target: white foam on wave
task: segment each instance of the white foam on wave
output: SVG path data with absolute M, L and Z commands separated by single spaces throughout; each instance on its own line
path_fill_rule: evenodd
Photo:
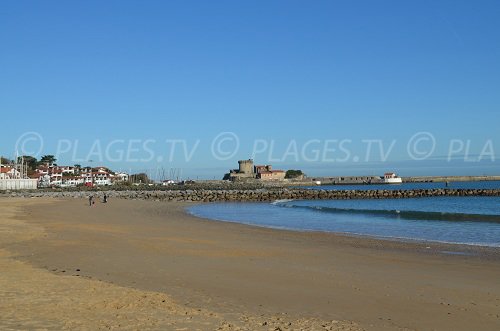
M 294 199 L 278 199 L 280 200 L 276 200 L 271 203 L 272 205 L 276 205 L 285 203 L 294 201 Z

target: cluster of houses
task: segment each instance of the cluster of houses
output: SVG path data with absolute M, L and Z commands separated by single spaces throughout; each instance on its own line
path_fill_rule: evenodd
M 37 189 L 37 181 L 33 179 L 29 179 L 26 174 L 26 171 L 23 167 L 11 166 L 0 164 L 0 190 L 23 189 Z
M 21 179 L 22 177 L 21 172 L 15 168 L 13 167 L 8 166 L 0 165 L 0 180 L 15 179 Z
M 38 187 L 65 187 L 88 186 L 103 186 L 112 185 L 118 182 L 127 182 L 129 179 L 129 175 L 121 172 L 114 172 L 105 167 L 89 167 L 67 166 L 43 165 L 36 168 L 34 172 L 29 177 L 38 181 Z

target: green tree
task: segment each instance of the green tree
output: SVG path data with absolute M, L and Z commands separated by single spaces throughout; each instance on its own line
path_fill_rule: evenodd
M 43 156 L 42 156 L 39 162 L 39 164 L 43 164 L 54 165 L 57 159 L 53 156 L 55 155 L 45 155 Z
M 10 159 L 2 157 L 0 157 L 0 163 L 3 165 L 10 164 L 13 162 Z
M 38 165 L 38 160 L 34 157 L 26 155 L 27 156 L 22 156 L 18 157 L 17 162 L 18 163 L 20 164 L 23 163 L 27 166 L 27 171 L 28 175 L 32 175 L 35 171 Z
M 285 176 L 285 178 L 290 179 L 297 178 L 305 175 L 304 174 L 301 170 L 287 170 Z
M 35 157 L 31 156 L 21 156 L 20 158 L 19 156 L 17 162 L 19 163 L 23 162 L 27 165 L 28 169 L 29 170 L 34 171 L 36 168 L 38 164 L 38 160 Z

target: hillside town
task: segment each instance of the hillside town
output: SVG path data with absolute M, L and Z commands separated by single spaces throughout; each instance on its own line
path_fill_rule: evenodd
M 128 182 L 130 178 L 129 174 L 122 172 L 115 172 L 104 166 L 94 167 L 82 167 L 78 165 L 69 166 L 65 165 L 57 165 L 53 156 L 49 155 L 44 157 L 39 161 L 31 157 L 18 157 L 13 161 L 3 158 L 0 161 L 0 189 L 7 189 L 25 188 L 26 189 L 55 187 L 106 186 Z
M 57 165 L 54 155 L 45 155 L 39 160 L 31 156 L 19 156 L 12 160 L 0 157 L 0 190 L 22 189 L 87 187 L 119 185 L 124 184 L 138 185 L 142 184 L 167 186 L 179 183 L 182 184 L 194 182 L 190 180 L 184 181 L 179 181 L 179 174 L 171 171 L 171 177 L 178 177 L 176 181 L 165 177 L 165 172 L 158 177 L 160 181 L 152 181 L 146 173 L 132 174 L 112 170 L 104 166 L 91 167 L 87 166 L 83 167 L 79 164 L 71 165 Z M 238 160 L 239 168 L 232 170 L 224 176 L 225 181 L 238 182 L 245 182 L 252 181 L 256 183 L 261 181 L 270 182 L 283 182 L 286 178 L 290 180 L 301 180 L 305 177 L 301 170 L 290 170 L 286 171 L 273 169 L 272 165 L 254 165 L 253 160 Z
M 47 165 L 38 166 L 29 177 L 33 179 L 37 179 L 38 187 L 67 187 L 90 186 L 106 186 L 118 183 L 128 182 L 130 176 L 126 173 L 120 172 L 114 172 L 106 167 L 89 167 Z
M 91 187 L 121 185 L 147 185 L 152 186 L 159 185 L 164 186 L 190 184 L 195 182 L 191 180 L 180 180 L 177 172 L 170 171 L 170 178 L 165 172 L 149 175 L 145 173 L 131 174 L 119 171 L 114 171 L 104 166 L 92 167 L 88 166 L 84 167 L 80 165 L 58 165 L 54 156 L 46 155 L 39 160 L 30 156 L 15 157 L 15 161 L 0 157 L 0 190 L 50 188 L 62 188 Z M 255 165 L 252 159 L 238 161 L 238 169 L 232 169 L 224 175 L 223 180 L 228 182 L 252 184 L 287 185 L 309 184 L 316 185 L 390 184 L 401 184 L 403 179 L 393 172 L 388 172 L 381 176 L 308 177 L 300 170 L 284 170 L 274 169 L 272 165 Z M 177 177 L 177 181 L 170 179 Z

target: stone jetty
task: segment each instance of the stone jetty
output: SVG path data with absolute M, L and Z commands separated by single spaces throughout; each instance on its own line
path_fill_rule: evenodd
M 90 195 L 97 197 L 105 195 L 109 198 L 133 199 L 142 200 L 169 201 L 216 202 L 247 201 L 251 202 L 264 201 L 272 201 L 286 199 L 308 200 L 319 199 L 377 199 L 400 198 L 415 198 L 445 196 L 500 196 L 500 189 L 427 189 L 405 190 L 322 190 L 300 189 L 282 188 L 278 189 L 265 189 L 209 190 L 205 189 L 195 190 L 122 190 L 90 191 L 4 191 L 0 193 L 0 198 L 4 197 L 47 198 L 86 198 Z

